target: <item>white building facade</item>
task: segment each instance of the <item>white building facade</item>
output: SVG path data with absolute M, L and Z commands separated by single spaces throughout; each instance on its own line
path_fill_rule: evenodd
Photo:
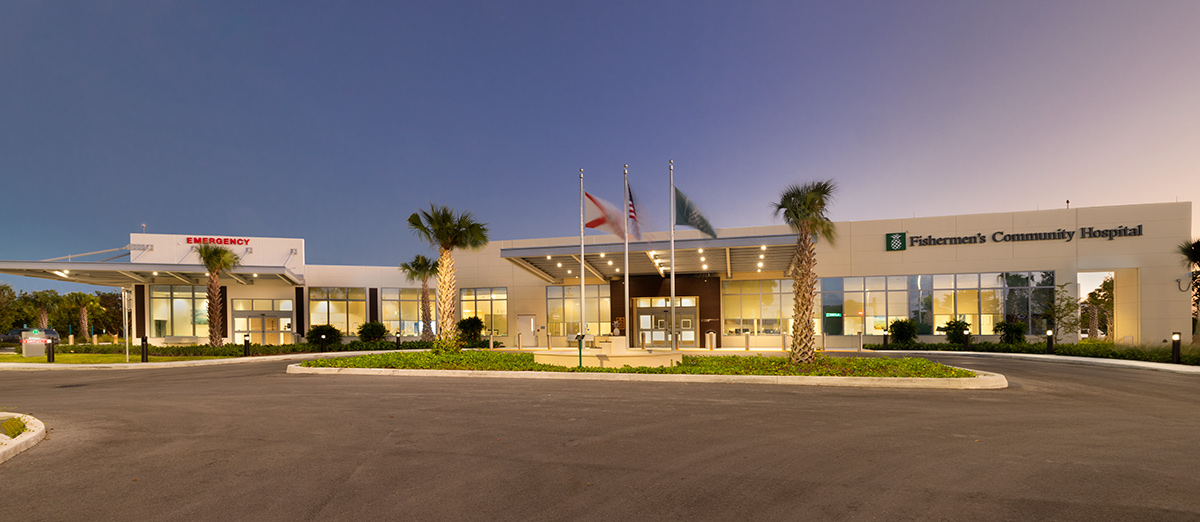
M 1178 331 L 1191 338 L 1191 306 L 1188 276 L 1175 247 L 1191 237 L 1191 203 L 1184 202 L 836 223 L 837 242 L 817 244 L 819 286 L 813 321 L 826 347 L 833 349 L 880 341 L 889 323 L 897 319 L 914 320 L 924 340 L 937 341 L 940 326 L 955 318 L 970 323 L 972 333 L 987 339 L 1000 321 L 1025 323 L 1031 336 L 1055 327 L 1048 308 L 1059 284 L 1075 299 L 1080 298 L 1079 273 L 1110 273 L 1114 279 L 1114 322 L 1109 337 L 1124 344 L 1158 344 Z M 582 258 L 579 237 L 495 241 L 479 251 L 456 251 L 459 317 L 481 317 L 487 333 L 507 346 L 539 347 L 566 346 L 583 324 L 592 335 L 629 335 L 631 346 L 667 346 L 674 331 L 682 349 L 782 349 L 792 328 L 792 287 L 786 274 L 794 253 L 795 235 L 784 225 L 719 230 L 716 240 L 689 230 L 675 233 L 675 323 L 670 322 L 670 255 L 666 232 L 654 233 L 631 245 L 627 265 L 623 245 L 614 236 L 586 236 Z M 312 325 L 329 324 L 352 336 L 365 321 L 381 321 L 404 339 L 420 336 L 419 282 L 408 280 L 396 266 L 306 265 L 303 239 L 131 233 L 126 262 L 0 261 L 0 273 L 123 287 L 133 292 L 133 335 L 157 344 L 206 342 L 208 332 L 205 272 L 194 250 L 199 243 L 219 243 L 241 257 L 241 266 L 221 275 L 227 339 L 273 345 L 294 342 Z M 1061 332 L 1066 340 L 1077 340 L 1079 331 Z M 630 312 L 625 318 L 627 274 Z

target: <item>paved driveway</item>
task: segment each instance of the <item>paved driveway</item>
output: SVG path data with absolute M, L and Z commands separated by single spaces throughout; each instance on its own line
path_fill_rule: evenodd
M 1065 520 L 1200 520 L 1200 378 L 1188 375 L 946 355 L 933 357 L 946 363 L 1004 373 L 1013 388 L 997 391 L 888 390 L 716 384 L 631 383 L 286 375 L 283 363 L 134 371 L 0 372 L 0 409 L 34 414 L 51 429 L 48 439 L 0 466 L 0 511 L 27 520 Z

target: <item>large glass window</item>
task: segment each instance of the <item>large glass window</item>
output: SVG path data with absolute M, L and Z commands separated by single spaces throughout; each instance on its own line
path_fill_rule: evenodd
M 791 331 L 793 304 L 791 280 L 752 280 L 748 281 L 722 281 L 722 310 L 724 335 L 741 335 L 747 333 L 754 335 L 780 335 L 782 329 Z M 814 309 L 814 316 L 819 308 L 817 305 Z
M 580 286 L 547 286 L 546 292 L 548 330 L 553 336 L 573 335 L 579 333 L 580 323 L 579 313 L 580 299 Z M 612 331 L 610 285 L 585 285 L 585 310 L 587 331 L 594 335 L 610 335 Z
M 492 288 L 466 288 L 460 290 L 460 318 L 479 317 L 484 325 L 483 335 L 493 334 L 499 336 L 508 336 L 507 291 L 506 287 L 496 287 Z
M 420 288 L 382 288 L 381 295 L 382 321 L 392 333 L 402 336 L 420 336 L 422 332 L 422 323 L 420 313 Z M 430 287 L 430 323 L 432 331 L 437 332 L 437 314 L 436 289 Z
M 328 324 L 333 326 L 346 335 L 356 335 L 358 328 L 367 321 L 366 290 L 362 288 L 332 287 L 309 287 L 310 318 L 309 327 Z
M 916 324 L 918 333 L 923 335 L 940 334 L 939 328 L 954 319 L 967 321 L 973 334 L 991 335 L 995 324 L 1002 321 L 1025 323 L 1031 332 L 1043 331 L 1049 326 L 1055 279 L 1053 271 L 1032 272 L 938 274 L 895 276 L 837 277 L 820 279 L 815 301 L 814 316 L 816 332 L 830 335 L 883 334 L 892 321 L 908 318 Z M 773 281 L 727 281 L 722 283 L 723 322 L 725 335 L 779 333 L 770 323 L 776 309 L 774 301 L 778 296 L 780 318 L 789 319 L 792 302 L 790 280 Z
M 152 333 L 154 337 L 184 336 L 189 337 L 208 337 L 207 292 L 206 286 L 152 285 L 150 299 Z

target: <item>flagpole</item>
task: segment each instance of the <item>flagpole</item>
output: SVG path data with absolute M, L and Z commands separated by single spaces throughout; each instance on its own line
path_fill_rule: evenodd
M 670 211 L 672 215 L 671 219 L 670 236 L 670 325 L 669 324 L 670 345 L 672 350 L 678 350 L 676 326 L 675 294 L 676 292 L 675 269 L 675 227 L 677 219 L 677 213 L 675 197 L 675 190 L 673 182 L 673 160 L 669 160 L 669 166 L 670 190 Z
M 626 347 L 631 347 L 631 337 L 629 334 L 632 322 L 629 316 L 630 307 L 629 266 L 629 208 L 630 204 L 629 197 L 628 170 L 627 163 L 624 167 L 624 227 L 625 231 L 624 246 L 624 259 L 623 266 L 625 267 L 624 282 L 624 316 L 625 323 L 624 334 L 626 338 Z
M 584 234 L 585 228 L 584 205 L 584 187 L 583 170 L 581 167 L 580 172 L 580 247 L 581 256 L 580 257 L 581 267 L 579 276 L 581 293 L 580 296 L 580 329 L 579 334 L 582 336 L 586 331 L 585 300 L 584 275 L 584 267 L 585 263 L 584 254 Z M 582 347 L 582 337 L 579 345 Z

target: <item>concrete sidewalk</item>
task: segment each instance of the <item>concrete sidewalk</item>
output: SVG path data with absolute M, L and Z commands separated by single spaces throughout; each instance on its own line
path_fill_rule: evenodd
M 1065 356 L 1042 354 L 983 352 L 902 350 L 881 350 L 869 352 L 877 354 L 889 354 L 933 356 L 942 355 L 956 355 L 985 358 L 1016 359 L 1063 363 L 1090 366 L 1113 367 L 1122 367 L 1196 375 L 1200 375 L 1200 366 L 1130 360 Z

